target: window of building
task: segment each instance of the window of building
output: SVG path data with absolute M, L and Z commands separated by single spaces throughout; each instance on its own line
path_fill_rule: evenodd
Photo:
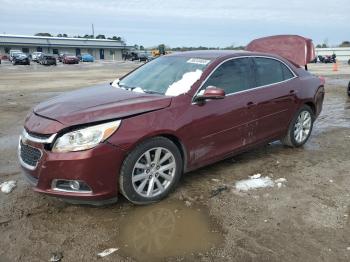
M 112 57 L 115 53 L 114 50 L 110 50 L 110 54 Z
M 293 76 L 292 72 L 282 63 L 274 59 L 266 58 L 254 58 L 255 63 L 255 67 L 256 77 L 257 86 L 262 86 L 271 84 L 279 82 L 292 78 Z
M 22 48 L 22 52 L 25 53 L 29 53 L 29 48 Z
M 10 50 L 10 48 L 9 47 L 5 47 L 5 49 L 4 49 L 6 54 L 9 54 Z
M 76 48 L 76 53 L 77 57 L 79 55 L 81 55 L 81 51 L 80 48 Z
M 53 49 L 53 54 L 59 54 L 58 49 Z
M 42 52 L 42 47 L 37 47 L 37 52 Z
M 230 60 L 224 63 L 218 68 L 217 68 L 204 85 L 204 89 L 209 86 L 213 86 L 224 89 L 226 94 L 229 94 L 249 89 L 254 87 L 254 85 L 251 67 L 251 60 L 248 58 L 240 58 L 236 59 Z

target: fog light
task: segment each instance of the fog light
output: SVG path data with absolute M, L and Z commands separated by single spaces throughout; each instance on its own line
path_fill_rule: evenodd
M 66 180 L 56 179 L 52 181 L 52 189 L 56 191 L 68 192 L 81 193 L 92 193 L 92 191 L 90 187 L 84 181 L 78 180 Z
M 72 190 L 74 190 L 78 191 L 80 188 L 80 183 L 78 181 L 74 180 L 72 181 L 71 182 L 70 180 L 69 185 Z

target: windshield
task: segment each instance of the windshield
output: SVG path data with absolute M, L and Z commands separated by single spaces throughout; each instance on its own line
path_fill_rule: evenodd
M 123 88 L 150 93 L 157 93 L 172 96 L 176 96 L 188 92 L 193 84 L 200 78 L 204 70 L 211 60 L 207 59 L 202 59 L 185 57 L 169 56 L 160 57 L 150 62 L 139 68 L 121 80 L 118 85 Z

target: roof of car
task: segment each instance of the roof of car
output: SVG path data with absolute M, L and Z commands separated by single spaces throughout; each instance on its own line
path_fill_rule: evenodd
M 205 58 L 214 59 L 231 55 L 237 55 L 250 53 L 252 53 L 247 51 L 241 50 L 200 50 L 196 51 L 176 52 L 169 54 L 169 56 L 177 56 L 188 57 Z
M 294 66 L 299 67 L 298 65 L 291 61 L 287 59 L 277 55 L 270 53 L 256 52 L 241 50 L 199 50 L 197 51 L 196 51 L 174 52 L 166 56 L 190 57 L 191 58 L 200 58 L 213 60 L 218 59 L 230 57 L 247 56 L 266 56 L 279 59 L 285 62 L 288 60 L 289 64 L 293 64 Z

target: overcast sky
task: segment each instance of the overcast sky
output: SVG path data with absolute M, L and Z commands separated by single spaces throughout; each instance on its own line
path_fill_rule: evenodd
M 277 34 L 299 34 L 313 39 L 315 44 L 322 43 L 327 40 L 330 45 L 338 44 L 345 40 L 350 40 L 350 5 L 349 0 L 332 0 L 328 1 L 316 0 L 214 0 L 114 0 L 0 0 L 1 11 L 0 18 L 0 33 L 32 35 L 39 32 L 48 32 L 52 34 L 65 33 L 71 36 L 78 35 L 91 34 L 91 22 L 95 27 L 95 35 L 102 34 L 109 36 L 117 35 L 126 39 L 128 45 L 138 44 L 147 47 L 164 43 L 172 47 L 181 46 L 204 46 L 223 47 L 231 45 L 244 45 L 254 38 Z

